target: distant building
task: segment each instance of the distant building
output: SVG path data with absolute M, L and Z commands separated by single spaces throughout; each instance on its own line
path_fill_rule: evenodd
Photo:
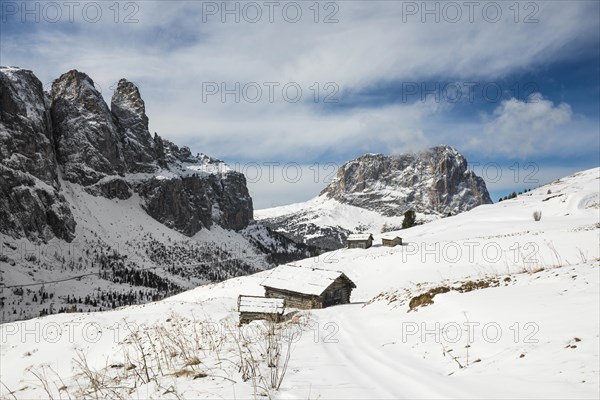
M 360 234 L 350 234 L 347 238 L 347 248 L 357 248 L 364 249 L 368 248 L 372 246 L 373 238 L 372 234 L 368 233 L 364 233 Z
M 261 284 L 265 289 L 265 297 L 284 299 L 286 307 L 290 307 L 302 309 L 318 309 L 339 304 L 346 304 L 350 302 L 351 290 L 357 287 L 346 275 L 339 271 L 327 270 L 289 265 L 282 265 L 272 270 L 270 274 Z
M 388 235 L 386 235 L 382 237 L 382 246 L 393 247 L 398 245 L 402 245 L 402 238 L 398 236 Z
M 285 309 L 285 300 L 280 298 L 269 298 L 258 296 L 250 296 L 240 295 L 238 298 L 238 311 L 240 314 L 239 320 L 240 324 L 248 323 L 250 321 L 263 319 L 277 322 L 282 320 Z

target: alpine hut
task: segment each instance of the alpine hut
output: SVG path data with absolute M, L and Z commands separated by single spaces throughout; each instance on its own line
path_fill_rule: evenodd
M 386 235 L 382 237 L 382 245 L 385 246 L 389 247 L 393 247 L 397 245 L 402 245 L 402 238 L 398 236 L 392 235 Z
M 281 321 L 285 310 L 285 300 L 280 298 L 268 298 L 257 296 L 238 295 L 238 311 L 240 315 L 239 319 L 240 325 L 251 321 L 261 319 L 270 320 L 276 322 Z
M 357 287 L 343 272 L 304 267 L 286 264 L 273 269 L 270 274 L 261 284 L 265 289 L 265 297 L 285 299 L 285 306 L 302 309 L 319 309 L 334 305 L 350 303 L 351 290 Z
M 355 248 L 366 249 L 372 246 L 373 238 L 372 234 L 368 233 L 363 233 L 359 234 L 350 234 L 347 238 L 347 248 Z

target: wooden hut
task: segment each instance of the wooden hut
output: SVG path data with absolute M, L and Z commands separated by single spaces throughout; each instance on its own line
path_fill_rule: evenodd
M 359 234 L 350 234 L 347 238 L 347 248 L 355 248 L 366 249 L 372 246 L 373 238 L 372 234 L 368 233 L 363 233 Z
M 254 320 L 264 319 L 274 321 L 281 321 L 285 310 L 285 300 L 280 298 L 269 298 L 258 296 L 254 296 L 238 295 L 238 311 L 240 314 L 239 320 L 240 324 L 247 323 Z
M 393 247 L 398 245 L 402 245 L 402 238 L 398 236 L 391 235 L 387 235 L 382 237 L 382 246 Z
M 292 265 L 282 265 L 272 270 L 270 274 L 261 284 L 265 289 L 265 298 L 280 298 L 285 299 L 286 307 L 290 307 L 302 309 L 317 309 L 339 304 L 346 304 L 350 302 L 351 290 L 357 287 L 346 275 L 339 271 L 326 270 L 314 268 L 301 267 Z

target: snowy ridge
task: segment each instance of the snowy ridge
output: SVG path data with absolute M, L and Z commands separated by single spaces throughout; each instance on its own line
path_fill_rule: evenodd
M 355 232 L 361 232 L 378 233 L 395 229 L 400 229 L 404 216 L 387 217 L 376 211 L 342 203 L 337 200 L 322 195 L 306 202 L 255 211 L 254 215 L 256 219 L 291 237 L 297 241 L 303 240 L 307 243 L 327 249 L 336 249 L 342 247 L 348 234 Z M 438 219 L 438 215 L 416 213 L 418 222 L 423 223 Z

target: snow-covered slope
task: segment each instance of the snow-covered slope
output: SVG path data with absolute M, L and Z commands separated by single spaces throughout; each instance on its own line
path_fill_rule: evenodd
M 388 231 L 401 227 L 404 213 L 410 210 L 416 212 L 420 223 L 463 212 L 480 205 L 492 203 L 484 181 L 468 169 L 467 160 L 455 149 L 449 146 L 438 146 L 421 152 L 387 156 L 380 154 L 367 154 L 350 161 L 341 166 L 334 180 L 321 192 L 320 196 L 308 202 L 258 211 L 255 216 L 274 229 L 298 240 L 326 249 L 336 249 L 342 247 L 347 233 L 368 231 L 375 232 Z
M 157 300 L 200 285 L 258 271 L 288 260 L 311 254 L 284 237 L 274 234 L 261 225 L 253 224 L 238 232 L 214 225 L 189 237 L 162 224 L 151 217 L 140 207 L 141 199 L 136 193 L 127 199 L 111 199 L 92 195 L 79 185 L 62 181 L 62 190 L 77 223 L 73 240 L 68 243 L 56 237 L 46 242 L 33 242 L 25 238 L 14 238 L 0 233 L 0 285 L 7 288 L 2 290 L 2 322 L 30 318 L 63 310 L 94 311 Z M 40 282 L 57 282 L 52 284 L 40 285 Z M 86 279 L 73 279 L 84 275 Z
M 325 195 L 321 195 L 313 199 L 305 202 L 261 210 L 255 210 L 255 219 L 262 222 L 283 233 L 295 240 L 326 249 L 336 249 L 342 246 L 347 235 L 354 232 L 369 232 L 376 233 L 398 229 L 402 226 L 403 216 L 396 216 L 386 217 L 379 212 L 360 207 L 342 203 Z M 417 213 L 417 220 L 424 223 L 440 217 L 436 215 Z
M 1 325 L 2 396 L 8 398 L 128 397 L 133 398 L 256 398 L 264 396 L 281 399 L 338 398 L 599 398 L 600 394 L 600 249 L 600 168 L 596 168 L 567 177 L 513 199 L 398 232 L 404 238 L 405 246 L 381 247 L 378 234 L 372 249 L 342 249 L 295 263 L 302 266 L 343 271 L 356 285 L 350 304 L 298 313 L 282 326 L 292 343 L 280 389 L 271 389 L 271 378 L 284 369 L 288 345 L 276 343 L 280 336 L 263 334 L 269 326 L 257 321 L 238 329 L 236 303 L 238 294 L 259 295 L 264 292 L 260 285 L 270 270 L 205 286 L 153 303 L 98 313 L 63 314 Z M 542 211 L 541 221 L 532 218 L 533 211 Z M 274 356 L 273 349 L 282 350 L 279 359 Z

